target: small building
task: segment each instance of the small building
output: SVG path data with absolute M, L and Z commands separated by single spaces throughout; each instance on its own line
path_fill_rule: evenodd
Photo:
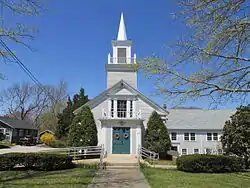
M 5 140 L 3 141 L 14 143 L 18 143 L 20 139 L 20 138 L 24 138 L 26 136 L 37 137 L 38 130 L 31 124 L 23 120 L 16 119 L 7 117 L 0 117 L 0 132 L 4 134 L 5 136 Z

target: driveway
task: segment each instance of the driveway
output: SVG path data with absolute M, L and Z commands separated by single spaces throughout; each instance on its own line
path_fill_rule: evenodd
M 39 152 L 47 150 L 47 151 L 50 150 L 56 150 L 56 148 L 50 148 L 38 146 L 21 146 L 17 145 L 7 149 L 0 149 L 0 154 L 9 153 L 18 152 L 22 152 L 26 153 L 31 152 Z

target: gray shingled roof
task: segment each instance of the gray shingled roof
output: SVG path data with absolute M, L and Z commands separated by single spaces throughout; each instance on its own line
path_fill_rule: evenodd
M 226 120 L 229 120 L 231 115 L 235 114 L 235 110 L 211 110 L 191 109 L 169 109 L 171 110 L 167 110 L 170 112 L 168 116 L 167 125 L 168 129 L 180 129 L 211 130 L 222 130 L 224 126 Z
M 0 121 L 6 124 L 11 127 L 17 129 L 15 128 L 20 129 L 38 129 L 36 128 L 31 124 L 30 124 L 23 120 L 21 120 L 5 117 L 0 117 Z

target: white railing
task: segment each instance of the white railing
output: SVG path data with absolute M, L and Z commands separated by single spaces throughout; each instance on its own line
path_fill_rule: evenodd
M 135 64 L 136 62 L 136 58 L 132 57 L 129 58 L 125 57 L 120 57 L 116 58 L 110 57 L 109 60 L 109 64 Z
M 78 147 L 62 148 L 58 148 L 51 150 L 44 150 L 41 152 L 56 153 L 64 153 L 72 157 L 73 160 L 80 160 L 83 158 L 81 157 L 94 156 L 99 156 L 100 160 L 100 168 L 103 169 L 104 167 L 104 162 L 103 160 L 105 156 L 104 147 L 103 145 L 98 145 L 100 146 L 88 146 Z
M 102 118 L 105 119 L 141 119 L 141 110 L 131 112 L 129 111 L 105 111 L 103 108 L 102 113 Z
M 154 161 L 155 160 L 159 160 L 159 154 L 155 152 L 149 150 L 143 147 L 139 146 L 138 145 L 138 150 L 137 155 L 138 161 L 139 163 L 140 159 L 146 159 L 150 160 L 150 162 Z

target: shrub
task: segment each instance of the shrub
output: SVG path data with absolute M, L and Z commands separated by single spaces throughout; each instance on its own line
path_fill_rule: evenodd
M 63 148 L 67 147 L 67 141 L 63 140 L 54 140 L 50 145 L 51 147 L 56 148 Z
M 198 154 L 196 155 L 184 155 L 180 157 L 178 157 L 176 162 L 178 171 L 179 170 L 189 172 L 200 172 L 217 173 L 238 172 L 243 171 L 244 169 L 244 160 L 241 158 L 233 156 L 217 155 Z
M 51 145 L 51 143 L 55 141 L 55 136 L 53 134 L 49 133 L 45 133 L 40 137 L 42 138 L 40 138 L 43 143 L 47 145 Z
M 147 127 L 145 137 L 145 147 L 148 149 L 157 153 L 159 153 L 160 157 L 165 159 L 167 155 L 167 151 L 169 150 L 171 146 L 171 142 L 169 136 L 168 130 L 161 117 L 158 113 L 154 111 L 151 115 L 147 124 Z
M 10 170 L 17 166 L 25 167 L 27 169 L 42 170 L 47 171 L 54 170 L 58 170 L 71 168 L 74 166 L 72 162 L 72 158 L 67 155 L 58 154 L 42 153 L 7 153 L 9 154 L 5 154 L 1 155 L 0 160 L 0 170 Z

